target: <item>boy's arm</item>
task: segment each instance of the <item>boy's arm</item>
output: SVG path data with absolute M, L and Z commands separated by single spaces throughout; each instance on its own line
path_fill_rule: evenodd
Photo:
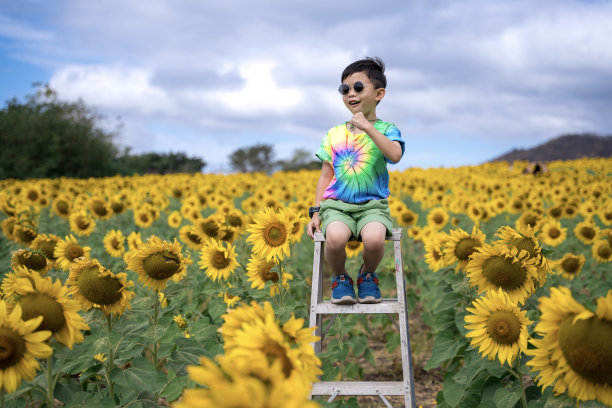
M 400 143 L 397 141 L 392 141 L 374 127 L 365 117 L 362 112 L 357 112 L 353 117 L 349 123 L 364 131 L 372 140 L 386 158 L 395 163 L 399 162 L 402 156 L 402 149 Z
M 323 162 L 320 177 L 317 185 L 315 198 L 315 202 L 314 206 L 316 207 L 320 206 L 320 203 L 323 195 L 326 189 L 334 175 L 334 170 L 330 163 L 326 162 Z

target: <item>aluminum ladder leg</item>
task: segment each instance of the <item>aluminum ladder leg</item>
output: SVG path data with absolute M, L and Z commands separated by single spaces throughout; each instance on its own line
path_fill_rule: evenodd
M 393 408 L 384 396 L 404 396 L 405 402 L 405 407 L 415 408 L 412 362 L 409 333 L 401 244 L 402 234 L 402 228 L 394 228 L 392 235 L 386 237 L 386 241 L 393 241 L 394 247 L 396 283 L 397 287 L 397 299 L 383 299 L 381 303 L 373 304 L 335 305 L 328 300 L 323 301 L 322 296 L 324 272 L 324 245 L 325 239 L 322 233 L 318 232 L 314 234 L 314 252 L 310 317 L 310 327 L 316 327 L 314 334 L 321 337 L 320 341 L 312 344 L 316 354 L 322 352 L 322 341 L 325 334 L 322 330 L 323 315 L 329 314 L 335 317 L 340 314 L 372 314 L 376 313 L 397 314 L 399 319 L 400 342 L 402 361 L 403 381 L 370 382 L 366 381 L 349 381 L 339 382 L 325 381 L 314 383 L 311 392 L 311 397 L 317 395 L 330 395 L 329 403 L 337 396 L 378 395 L 388 408 Z

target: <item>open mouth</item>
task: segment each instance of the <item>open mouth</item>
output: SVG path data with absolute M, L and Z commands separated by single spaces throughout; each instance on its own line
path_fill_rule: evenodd
M 351 101 L 350 100 L 349 105 L 353 106 L 357 106 L 360 102 L 361 101 Z

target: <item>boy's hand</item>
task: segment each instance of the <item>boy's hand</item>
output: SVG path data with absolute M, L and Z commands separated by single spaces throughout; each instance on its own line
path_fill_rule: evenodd
M 364 131 L 368 128 L 367 127 L 371 125 L 371 123 L 367 120 L 362 112 L 358 112 L 353 115 L 353 116 L 349 122 L 349 123 L 358 128 Z
M 310 221 L 307 226 L 307 232 L 311 239 L 314 239 L 314 232 L 321 232 L 320 227 L 320 223 L 321 223 L 318 212 L 314 212 L 312 219 Z

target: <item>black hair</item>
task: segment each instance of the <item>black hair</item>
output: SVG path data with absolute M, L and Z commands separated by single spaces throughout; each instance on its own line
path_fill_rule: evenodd
M 376 88 L 386 88 L 387 82 L 384 74 L 385 68 L 384 62 L 378 57 L 371 58 L 370 56 L 354 62 L 347 66 L 342 73 L 341 78 L 341 83 L 349 76 L 358 72 L 364 72 Z

